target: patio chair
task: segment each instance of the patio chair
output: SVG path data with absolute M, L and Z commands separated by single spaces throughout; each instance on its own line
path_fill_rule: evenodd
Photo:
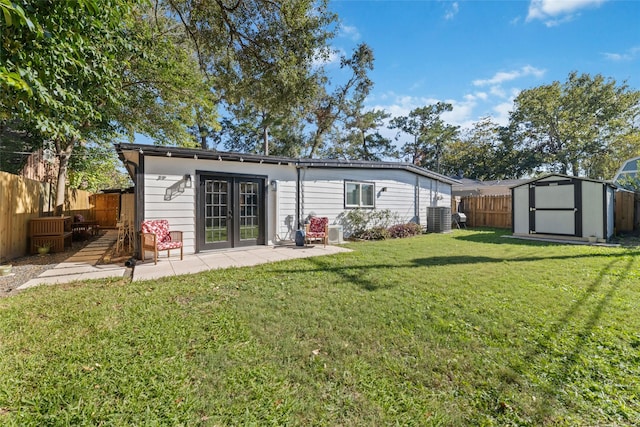
M 169 225 L 167 220 L 147 220 L 142 222 L 141 229 L 141 257 L 143 262 L 145 259 L 145 250 L 154 251 L 154 263 L 157 264 L 158 252 L 166 250 L 169 258 L 171 249 L 180 249 L 180 259 L 183 260 L 183 246 L 182 231 L 169 231 Z
M 309 243 L 314 240 L 321 240 L 326 248 L 328 242 L 329 230 L 328 217 L 310 217 L 309 223 L 305 225 L 305 242 Z

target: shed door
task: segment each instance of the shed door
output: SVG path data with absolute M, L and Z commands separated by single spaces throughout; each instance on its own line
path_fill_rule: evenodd
M 201 175 L 198 194 L 199 200 L 197 228 L 197 251 L 264 244 L 265 237 L 264 179 L 248 177 Z
M 562 179 L 551 181 L 540 181 L 529 184 L 529 206 L 530 210 L 529 223 L 530 233 L 550 234 L 555 235 L 582 236 L 581 205 L 581 181 L 572 179 Z

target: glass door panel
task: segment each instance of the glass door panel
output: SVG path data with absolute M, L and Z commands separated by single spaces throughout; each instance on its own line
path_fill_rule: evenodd
M 207 176 L 201 175 L 199 195 L 200 199 L 197 222 L 198 233 L 197 238 L 198 251 L 203 250 L 227 248 L 264 244 L 264 226 L 265 222 L 264 213 L 264 190 L 265 180 L 261 178 L 250 178 L 219 176 Z

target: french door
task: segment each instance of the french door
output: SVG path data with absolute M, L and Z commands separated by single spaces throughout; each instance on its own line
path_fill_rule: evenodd
M 265 205 L 264 188 L 265 182 L 263 178 L 221 175 L 200 175 L 198 195 L 197 236 L 197 251 L 265 244 Z

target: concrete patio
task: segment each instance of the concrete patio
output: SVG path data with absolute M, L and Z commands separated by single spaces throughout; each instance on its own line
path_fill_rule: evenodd
M 149 280 L 164 277 L 196 273 L 209 270 L 233 267 L 244 267 L 279 261 L 328 255 L 344 252 L 350 252 L 350 250 L 339 246 L 329 246 L 317 245 L 307 246 L 283 245 L 281 246 L 262 246 L 185 255 L 183 260 L 179 260 L 179 251 L 173 250 L 169 259 L 166 255 L 158 258 L 157 266 L 148 256 L 153 254 L 148 253 L 145 262 L 138 261 L 133 272 L 133 281 Z
M 184 259 L 180 260 L 178 250 L 173 250 L 169 258 L 164 251 L 159 256 L 157 266 L 153 261 L 152 254 L 148 252 L 144 262 L 138 260 L 133 270 L 132 281 L 152 280 L 164 277 L 195 273 L 215 269 L 253 266 L 270 262 L 327 255 L 343 252 L 350 252 L 350 250 L 339 246 L 312 245 L 299 247 L 292 244 L 271 246 L 256 246 L 184 255 Z M 116 243 L 117 231 L 109 230 L 106 234 L 69 257 L 64 261 L 45 271 L 35 278 L 15 288 L 21 290 L 40 285 L 52 285 L 93 279 L 125 277 L 128 269 L 122 265 L 112 264 L 98 264 L 104 254 Z
M 63 262 L 58 264 L 53 268 L 45 271 L 36 278 L 32 279 L 16 288 L 16 289 L 21 290 L 40 285 L 49 285 L 67 283 L 78 281 L 114 277 L 123 277 L 127 269 L 122 266 L 114 264 L 97 264 L 103 256 L 116 241 L 117 237 L 117 231 L 113 230 L 108 230 L 104 235 L 72 255 Z

